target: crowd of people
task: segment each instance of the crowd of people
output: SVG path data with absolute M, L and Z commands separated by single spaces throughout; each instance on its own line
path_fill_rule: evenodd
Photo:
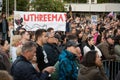
M 89 18 L 77 16 L 74 18 L 68 16 L 66 22 L 66 30 L 65 32 L 61 31 L 56 31 L 51 27 L 45 30 L 46 29 L 39 29 L 33 32 L 28 31 L 27 32 L 25 28 L 21 28 L 18 30 L 13 32 L 13 35 L 11 39 L 8 39 L 6 31 L 4 34 L 3 27 L 7 32 L 8 25 L 6 18 L 5 20 L 1 18 L 0 25 L 0 32 L 1 36 L 0 43 L 0 74 L 8 77 L 10 79 L 5 79 L 8 80 L 60 80 L 113 80 L 109 78 L 112 75 L 108 75 L 107 72 L 112 73 L 108 70 L 104 70 L 104 66 L 102 61 L 106 60 L 111 61 L 119 61 L 120 59 L 120 19 L 109 16 L 99 18 L 97 22 L 97 24 L 91 23 L 91 21 Z M 120 71 L 119 73 L 117 70 L 118 75 L 113 76 L 117 80 L 119 80 Z M 52 76 L 54 75 L 52 74 L 57 73 L 57 75 Z M 0 80 L 2 80 L 2 76 L 0 76 Z M 56 63 L 58 64 L 56 68 Z M 56 76 L 57 78 L 54 77 Z

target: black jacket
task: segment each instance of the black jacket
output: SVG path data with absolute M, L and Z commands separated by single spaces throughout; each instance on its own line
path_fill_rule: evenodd
M 9 30 L 8 23 L 7 19 L 2 19 L 2 33 L 7 33 Z
M 47 55 L 43 49 L 39 44 L 37 44 L 38 46 L 36 50 L 36 55 L 37 59 L 38 67 L 40 70 L 41 71 L 45 68 L 49 66 L 47 60 Z
M 35 70 L 31 63 L 27 60 L 26 59 L 24 56 L 21 56 L 17 58 L 17 59 L 13 64 L 11 70 L 11 75 L 13 76 L 14 80 L 47 80 L 49 73 L 48 72 L 40 73 Z
M 60 55 L 59 47 L 55 44 L 46 43 L 43 48 L 44 48 L 44 49 L 47 54 L 49 66 L 51 66 L 56 65 L 54 64 L 58 61 L 59 53 Z
M 0 30 L 1 34 L 3 30 L 2 26 L 2 22 L 0 22 Z

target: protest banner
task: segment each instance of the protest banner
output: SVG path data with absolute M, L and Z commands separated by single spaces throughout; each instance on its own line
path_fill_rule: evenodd
M 54 28 L 55 31 L 65 31 L 66 21 L 66 13 L 54 12 L 26 12 L 18 11 L 14 11 L 14 30 L 16 30 L 22 27 L 26 29 L 28 31 L 34 31 L 40 28 L 45 29 L 49 28 L 50 27 Z
M 93 24 L 97 25 L 97 17 L 98 19 L 97 15 L 91 15 L 91 24 Z

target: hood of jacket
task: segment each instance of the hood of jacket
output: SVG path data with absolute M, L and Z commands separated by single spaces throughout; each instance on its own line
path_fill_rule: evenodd
M 60 55 L 59 58 L 59 60 L 61 60 L 65 58 L 67 58 L 71 60 L 75 60 L 76 59 L 76 55 L 70 52 L 71 51 L 63 50 Z

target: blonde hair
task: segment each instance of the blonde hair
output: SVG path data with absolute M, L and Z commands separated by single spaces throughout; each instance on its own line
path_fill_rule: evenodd
M 17 47 L 16 54 L 18 56 L 20 56 L 22 53 L 22 46 L 18 46 L 20 47 Z
M 2 70 L 0 70 L 0 80 L 13 80 L 12 76 L 6 71 Z
M 12 46 L 17 46 L 17 42 L 18 44 L 21 39 L 21 35 L 14 35 L 12 38 Z

